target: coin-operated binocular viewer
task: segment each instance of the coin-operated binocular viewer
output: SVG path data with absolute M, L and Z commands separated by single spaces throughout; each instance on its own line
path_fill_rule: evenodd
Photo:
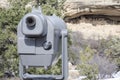
M 64 21 L 58 17 L 54 15 L 52 16 L 47 16 L 43 15 L 40 8 L 33 8 L 32 12 L 25 15 L 21 20 L 17 28 L 18 34 L 17 32 L 18 44 L 19 64 L 19 74 L 21 79 L 24 80 L 28 79 L 37 80 L 67 80 L 68 74 L 68 69 L 67 46 L 67 32 L 66 25 Z M 61 55 L 62 64 L 61 62 L 62 67 L 62 71 L 61 75 L 56 75 L 50 74 L 52 75 L 45 74 L 41 75 L 29 74 L 26 72 L 26 69 L 30 67 L 42 67 L 46 68 L 53 65 L 59 58 Z

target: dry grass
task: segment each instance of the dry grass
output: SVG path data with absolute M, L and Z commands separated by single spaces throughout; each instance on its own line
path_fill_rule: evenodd
M 67 26 L 69 27 L 67 27 L 70 31 L 75 32 L 80 32 L 82 35 L 84 39 L 91 39 L 91 38 L 96 40 L 102 38 L 107 38 L 109 36 L 120 36 L 120 24 L 115 24 L 115 22 L 108 22 L 105 20 L 100 19 L 96 20 L 89 19 L 89 20 L 82 18 L 84 19 L 79 20 L 77 24 L 75 23 L 76 24 L 72 23 L 67 23 Z

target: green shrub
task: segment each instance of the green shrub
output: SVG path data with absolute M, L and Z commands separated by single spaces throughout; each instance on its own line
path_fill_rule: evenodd
M 104 48 L 100 47 L 102 50 L 103 48 L 103 52 L 106 57 L 110 60 L 115 62 L 115 63 L 119 68 L 120 64 L 120 38 L 115 36 L 111 36 L 107 38 L 109 39 L 105 40 L 105 39 L 101 41 L 101 43 L 105 43 L 100 45 L 105 47 Z
M 110 36 L 106 39 L 101 39 L 97 40 L 91 39 L 84 39 L 81 33 L 79 32 L 73 32 L 71 33 L 72 35 L 71 34 L 72 42 L 72 46 L 71 44 L 69 52 L 70 56 L 70 60 L 72 63 L 76 63 L 81 75 L 86 75 L 88 80 L 89 79 L 94 78 L 94 80 L 98 78 L 103 78 L 107 75 L 110 75 L 110 77 L 112 73 L 118 69 L 116 68 L 120 68 L 119 65 L 120 67 L 120 38 L 115 36 Z M 99 76 L 97 75 L 100 74 Z M 89 77 L 90 76 L 92 77 Z
M 77 65 L 77 69 L 81 70 L 80 71 L 80 74 L 83 75 L 87 76 L 88 77 L 84 80 L 97 80 L 98 68 L 97 64 L 93 63 L 93 64 L 90 63 L 93 58 L 95 53 L 94 49 L 91 49 L 90 46 L 86 46 L 83 50 L 80 51 L 80 64 Z

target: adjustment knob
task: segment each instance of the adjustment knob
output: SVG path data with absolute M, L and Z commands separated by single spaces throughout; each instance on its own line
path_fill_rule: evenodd
M 50 50 L 52 47 L 52 46 L 51 42 L 46 42 L 43 44 L 43 48 L 46 50 Z

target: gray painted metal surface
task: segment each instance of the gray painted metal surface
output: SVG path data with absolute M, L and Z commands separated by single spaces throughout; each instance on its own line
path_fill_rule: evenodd
M 19 73 L 21 80 L 31 79 L 34 80 L 67 80 L 68 74 L 68 66 L 67 43 L 67 30 L 66 25 L 64 21 L 58 17 L 54 15 L 52 16 L 47 16 L 43 15 L 40 7 L 38 8 L 33 8 L 32 12 L 25 15 L 21 20 L 17 28 L 17 37 L 18 43 L 17 48 L 18 46 L 19 62 Z M 50 66 L 51 66 L 57 62 L 60 56 L 61 54 L 62 60 L 62 71 L 61 75 L 39 75 L 29 74 L 25 72 L 25 68 L 26 69 L 32 66 L 33 67 L 42 67 L 46 68 Z

